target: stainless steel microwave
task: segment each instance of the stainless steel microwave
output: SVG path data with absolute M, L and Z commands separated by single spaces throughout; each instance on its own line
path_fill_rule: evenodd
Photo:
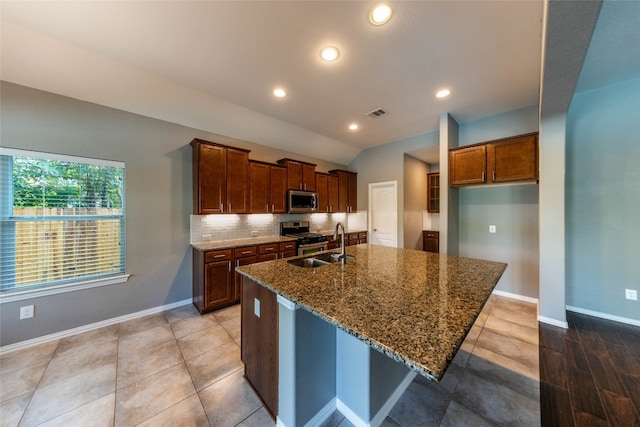
M 318 197 L 317 193 L 304 191 L 292 190 L 288 190 L 288 213 L 312 213 L 317 212 L 318 202 Z

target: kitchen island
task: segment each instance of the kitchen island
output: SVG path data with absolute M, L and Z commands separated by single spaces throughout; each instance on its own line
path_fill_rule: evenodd
M 393 394 L 401 393 L 413 377 L 413 371 L 437 382 L 443 375 L 506 267 L 504 263 L 494 262 L 365 244 L 347 248 L 347 253 L 356 257 L 343 264 L 337 263 L 315 268 L 303 268 L 281 260 L 240 267 L 236 270 L 245 277 L 243 285 L 248 291 L 243 296 L 243 328 L 256 326 L 244 324 L 246 315 L 249 323 L 260 320 L 260 298 L 255 296 L 256 287 L 264 298 L 270 292 L 278 302 L 277 317 L 271 328 L 278 328 L 270 340 L 277 339 L 277 391 L 279 398 L 273 410 L 281 425 L 304 425 L 315 418 L 322 418 L 320 407 L 308 411 L 306 400 L 318 394 L 308 390 L 310 380 L 320 389 L 326 389 L 324 400 L 334 395 L 325 405 L 324 412 L 337 408 L 355 424 L 374 425 L 380 419 Z M 243 356 L 258 352 L 256 341 L 247 339 L 243 330 Z M 247 371 L 247 378 L 253 384 L 251 376 Z M 354 400 L 353 393 L 361 397 Z

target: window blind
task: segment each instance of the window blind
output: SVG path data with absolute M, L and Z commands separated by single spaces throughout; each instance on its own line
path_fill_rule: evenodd
M 125 272 L 125 208 L 124 204 L 125 170 L 123 163 L 9 149 L 1 149 L 0 157 L 0 291 L 4 293 L 36 287 L 43 287 L 76 281 L 121 274 Z

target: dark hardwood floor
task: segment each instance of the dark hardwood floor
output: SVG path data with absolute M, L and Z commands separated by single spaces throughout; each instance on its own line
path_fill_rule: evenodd
M 540 397 L 541 426 L 640 426 L 640 327 L 620 323 L 571 312 L 567 312 L 569 330 L 539 323 Z

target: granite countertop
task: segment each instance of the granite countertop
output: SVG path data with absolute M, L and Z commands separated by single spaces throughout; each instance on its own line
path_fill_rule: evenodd
M 266 236 L 262 237 L 257 237 L 238 239 L 206 242 L 194 243 L 190 245 L 197 250 L 204 251 L 234 248 L 246 246 L 250 246 L 263 244 L 295 241 L 296 238 L 281 236 Z
M 441 378 L 506 267 L 503 263 L 366 244 L 347 247 L 347 253 L 357 255 L 343 266 L 339 263 L 312 269 L 299 267 L 288 263 L 286 259 L 237 267 L 238 272 L 313 313 L 428 378 L 437 380 Z

